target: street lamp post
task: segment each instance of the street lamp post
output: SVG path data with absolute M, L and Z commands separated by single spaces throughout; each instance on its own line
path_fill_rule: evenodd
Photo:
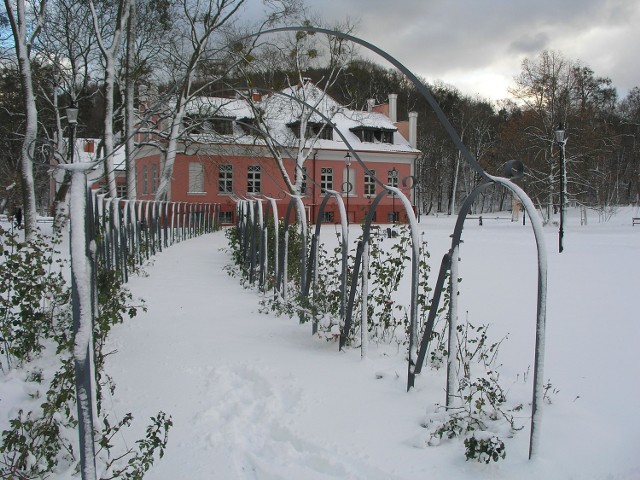
M 80 332 L 91 332 L 95 319 L 94 315 L 95 307 L 91 289 L 83 284 L 92 279 L 95 266 L 90 254 L 91 233 L 87 221 L 87 184 L 86 173 L 92 164 L 88 163 L 82 170 L 67 166 L 66 171 L 71 173 L 70 194 L 70 244 L 73 330 L 74 348 L 73 357 L 74 363 L 80 461 L 81 480 L 93 480 L 97 478 L 96 471 L 94 433 L 94 368 L 93 358 L 90 353 L 93 347 L 91 336 Z M 75 139 L 78 116 L 78 110 L 73 103 L 66 109 L 67 121 L 70 127 L 68 160 L 71 165 L 74 161 Z
M 73 103 L 66 109 L 67 121 L 70 127 L 69 144 L 69 151 L 68 153 L 69 163 L 73 163 L 74 161 L 75 137 L 76 133 L 76 129 L 78 118 L 78 108 L 75 107 Z
M 555 141 L 560 149 L 560 173 L 561 177 L 560 188 L 560 211 L 559 234 L 559 253 L 563 253 L 564 222 L 566 187 L 566 172 L 565 149 L 566 142 L 565 131 L 561 123 L 555 131 Z
M 346 216 L 347 224 L 349 224 L 349 199 L 352 186 L 350 180 L 350 174 L 351 156 L 349 151 L 345 156 L 345 162 L 347 171 L 346 192 L 347 197 L 346 202 Z

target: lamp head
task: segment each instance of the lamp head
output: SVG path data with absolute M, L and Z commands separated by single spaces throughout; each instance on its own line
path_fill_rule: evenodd
M 564 142 L 565 136 L 565 131 L 561 122 L 558 127 L 554 132 L 555 138 L 556 143 L 560 144 Z
M 78 108 L 72 105 L 67 108 L 66 109 L 67 120 L 69 124 L 69 125 L 74 126 L 77 124 L 78 118 Z

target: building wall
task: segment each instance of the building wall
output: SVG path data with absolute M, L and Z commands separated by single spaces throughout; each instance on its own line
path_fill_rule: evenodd
M 249 167 L 260 166 L 260 192 L 268 197 L 277 198 L 278 209 L 281 217 L 285 214 L 290 197 L 284 181 L 274 159 L 263 152 L 251 156 L 218 154 L 204 155 L 189 155 L 179 154 L 176 158 L 170 192 L 170 201 L 220 203 L 227 219 L 232 221 L 236 197 L 247 198 Z M 320 189 L 322 169 L 333 169 L 333 190 L 343 192 L 347 178 L 344 151 L 328 151 L 320 150 L 305 162 L 307 173 L 306 191 L 303 201 L 306 206 L 309 221 L 316 222 L 320 205 L 324 197 Z M 413 165 L 415 154 L 391 154 L 387 152 L 359 153 L 368 168 L 375 171 L 376 176 L 382 183 L 387 184 L 388 172 L 395 168 L 398 173 L 398 187 L 412 201 L 411 182 L 406 186 L 402 186 L 402 179 L 413 174 Z M 349 222 L 362 223 L 376 194 L 382 191 L 382 186 L 376 185 L 374 195 L 365 195 L 365 169 L 352 158 L 349 170 L 353 185 L 350 195 L 343 194 L 343 199 L 348 210 Z M 137 159 L 138 195 L 139 199 L 153 199 L 158 182 L 152 179 L 153 171 L 160 172 L 160 155 L 154 154 Z M 393 217 L 389 216 L 395 207 L 398 222 L 407 221 L 400 199 L 387 194 L 381 201 L 376 213 L 375 223 L 390 223 Z M 219 192 L 219 165 L 232 165 L 233 192 L 236 196 Z M 189 171 L 191 163 L 202 164 L 203 180 L 202 192 L 189 191 Z M 330 200 L 325 210 L 325 221 L 340 223 L 338 206 L 335 200 Z M 294 161 L 288 158 L 285 163 L 288 175 L 294 180 Z M 147 183 L 146 191 L 144 186 L 145 178 Z

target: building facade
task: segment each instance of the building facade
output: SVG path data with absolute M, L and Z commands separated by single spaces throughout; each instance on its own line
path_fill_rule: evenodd
M 277 199 L 280 216 L 284 214 L 292 193 L 301 195 L 310 221 L 315 223 L 319 218 L 319 208 L 328 190 L 336 191 L 343 197 L 349 222 L 354 223 L 363 221 L 375 197 L 388 185 L 399 188 L 414 204 L 414 197 L 411 189 L 414 166 L 421 152 L 415 148 L 417 115 L 411 113 L 407 122 L 397 122 L 396 95 L 389 95 L 389 104 L 376 105 L 370 100 L 365 111 L 351 110 L 340 105 L 310 82 L 264 96 L 254 94 L 242 98 L 203 98 L 189 107 L 185 118 L 181 152 L 176 155 L 168 196 L 170 201 L 214 203 L 221 204 L 220 220 L 225 224 L 233 224 L 237 199 L 270 197 Z M 141 148 L 136 158 L 138 199 L 153 199 L 158 188 L 164 156 L 155 146 L 150 144 Z M 396 195 L 387 193 L 380 202 L 374 219 L 376 223 L 405 222 L 406 218 L 401 202 Z M 332 223 L 341 221 L 337 203 L 333 200 L 326 205 L 322 221 Z

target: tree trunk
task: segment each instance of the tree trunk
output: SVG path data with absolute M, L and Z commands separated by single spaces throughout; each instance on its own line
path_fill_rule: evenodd
M 27 42 L 27 36 L 31 34 L 27 32 L 25 5 L 24 0 L 17 0 L 15 16 L 14 14 L 12 2 L 5 0 L 6 10 L 12 29 L 19 68 L 25 115 L 25 126 L 24 139 L 22 144 L 20 157 L 21 167 L 21 179 L 23 203 L 22 207 L 24 214 L 25 238 L 28 240 L 34 237 L 37 227 L 37 218 L 33 171 L 33 160 L 37 135 L 38 115 L 36 106 L 31 67 Z
M 133 77 L 136 31 L 135 33 L 136 13 L 136 0 L 131 0 L 130 11 L 127 34 L 127 65 L 126 88 L 126 133 L 126 141 L 125 145 L 126 159 L 127 198 L 133 201 L 137 196 L 136 174 L 135 163 L 135 143 L 134 139 L 135 123 L 134 98 L 135 92 L 135 80 Z

